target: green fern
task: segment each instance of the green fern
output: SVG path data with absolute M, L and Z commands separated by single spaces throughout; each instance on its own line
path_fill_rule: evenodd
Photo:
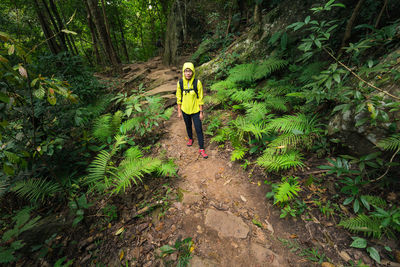
M 29 179 L 29 180 L 17 182 L 10 190 L 14 192 L 18 195 L 32 202 L 43 201 L 47 198 L 51 197 L 60 192 L 62 192 L 62 187 L 57 183 L 43 179 Z
M 108 138 L 113 136 L 114 132 L 113 133 L 113 128 L 111 123 L 112 117 L 110 114 L 106 114 L 102 116 L 95 120 L 93 128 L 93 136 L 97 139 L 102 142 L 106 142 Z
M 233 161 L 240 160 L 244 158 L 245 154 L 248 150 L 247 148 L 243 147 L 235 147 L 234 151 L 231 153 L 231 157 L 230 160 Z
M 264 101 L 264 105 L 265 104 L 267 108 L 278 111 L 282 111 L 284 112 L 288 110 L 287 105 L 286 107 L 287 100 L 285 97 L 281 97 L 270 95 L 266 95 L 266 97 Z
M 251 101 L 255 96 L 255 92 L 254 89 L 248 89 L 246 90 L 241 90 L 235 91 L 231 94 L 230 98 L 235 102 L 240 103 Z
M 102 185 L 103 181 L 107 179 L 107 175 L 109 174 L 111 167 L 109 164 L 111 160 L 112 155 L 108 152 L 104 150 L 101 150 L 89 166 L 88 169 L 89 174 L 86 178 L 86 183 L 92 185 L 96 188 L 98 188 L 98 186 Z
M 339 226 L 342 226 L 352 232 L 361 232 L 365 234 L 365 235 L 369 237 L 380 238 L 382 235 L 381 222 L 382 221 L 377 218 L 371 217 L 364 214 L 359 214 L 357 217 L 351 218 L 344 220 L 342 220 L 339 224 Z
M 136 129 L 141 126 L 140 125 L 142 121 L 142 118 L 140 117 L 136 117 L 129 119 L 123 122 L 120 127 L 120 132 L 124 134 L 126 134 L 134 129 Z
M 231 129 L 228 127 L 224 127 L 217 130 L 217 134 L 212 138 L 211 137 L 211 142 L 222 143 L 228 140 L 229 138 L 230 132 L 231 134 Z
M 228 80 L 224 80 L 213 84 L 212 86 L 211 84 L 211 91 L 223 91 L 227 90 L 236 89 L 237 87 L 237 86 L 234 81 Z
M 257 64 L 251 63 L 249 64 L 243 64 L 237 65 L 230 70 L 229 72 L 229 76 L 227 80 L 228 81 L 237 84 L 242 83 L 246 83 L 248 84 L 253 82 L 254 80 L 254 76 L 257 68 Z
M 257 80 L 264 78 L 268 76 L 272 73 L 287 66 L 288 65 L 288 61 L 286 60 L 280 59 L 273 57 L 271 57 L 257 65 L 254 75 L 254 79 Z
M 278 118 L 274 119 L 267 125 L 267 129 L 270 129 L 275 131 L 279 131 L 284 133 L 307 134 L 314 133 L 319 134 L 320 129 L 317 128 L 317 121 L 315 116 L 310 118 L 306 116 L 306 115 L 302 113 L 298 113 L 297 115 L 288 115 Z
M 254 102 L 244 103 L 242 104 L 243 106 L 246 110 L 246 120 L 253 122 L 261 122 L 266 121 L 271 118 L 271 116 L 267 116 L 268 113 L 270 113 L 270 109 L 268 109 L 266 104 L 264 102 L 260 102 L 252 101 Z
M 260 166 L 264 168 L 268 172 L 276 172 L 293 168 L 303 167 L 304 165 L 302 162 L 303 157 L 298 151 L 294 150 L 288 152 L 283 154 L 276 154 L 270 149 L 266 149 L 263 155 L 257 159 L 256 163 Z
M 283 203 L 285 203 L 291 200 L 296 196 L 298 196 L 298 192 L 302 190 L 296 178 L 291 178 L 293 179 L 286 179 L 276 187 L 276 191 L 274 195 L 274 204 Z
M 118 110 L 117 113 L 116 111 L 112 117 L 111 122 L 112 133 L 115 133 L 119 131 L 119 128 L 121 124 L 122 118 L 124 115 L 124 113 L 122 111 Z
M 386 150 L 390 150 L 392 151 L 396 150 L 396 151 L 400 149 L 400 134 L 395 134 L 393 135 L 380 141 L 379 140 L 378 146 Z
M 176 175 L 177 170 L 177 166 L 176 165 L 173 161 L 174 160 L 170 160 L 167 162 L 165 162 L 160 165 L 157 169 L 157 173 L 162 176 L 171 176 L 169 177 Z
M 387 202 L 382 198 L 377 196 L 367 195 L 363 195 L 364 198 L 370 205 L 378 207 L 383 209 L 387 207 Z
M 294 148 L 311 148 L 312 142 L 315 136 L 311 135 L 297 134 L 289 133 L 285 133 L 280 135 L 275 139 L 273 140 L 268 144 L 268 147 L 276 149 L 278 149 L 283 152 Z
M 9 162 L 16 164 L 19 163 L 19 162 L 21 159 L 18 155 L 12 152 L 8 151 L 3 151 L 4 155 L 5 155 Z

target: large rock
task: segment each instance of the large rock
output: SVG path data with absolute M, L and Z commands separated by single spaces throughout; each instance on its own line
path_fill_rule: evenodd
M 239 238 L 243 239 L 247 237 L 249 231 L 249 227 L 244 223 L 242 219 L 236 216 L 229 212 L 218 211 L 213 209 L 208 209 L 206 212 L 205 225 L 217 231 L 219 236 L 224 237 L 230 237 Z

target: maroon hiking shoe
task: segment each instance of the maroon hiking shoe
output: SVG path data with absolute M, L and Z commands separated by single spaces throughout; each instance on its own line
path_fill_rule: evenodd
M 193 139 L 189 139 L 188 143 L 187 141 L 187 146 L 192 146 L 193 144 Z
M 205 159 L 209 158 L 208 157 L 208 155 L 206 154 L 204 149 L 199 149 L 199 152 L 201 156 Z

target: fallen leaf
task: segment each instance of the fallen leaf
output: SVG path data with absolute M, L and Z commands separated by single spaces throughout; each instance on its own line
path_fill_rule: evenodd
M 124 251 L 122 249 L 119 256 L 121 262 L 122 258 L 123 260 L 124 255 Z
M 190 248 L 190 253 L 192 253 L 194 251 L 195 247 L 193 244 Z
M 240 194 L 240 198 L 241 198 L 243 202 L 247 202 L 247 199 L 241 195 Z
M 224 186 L 228 184 L 230 182 L 231 182 L 232 179 L 230 179 L 224 183 Z
M 290 237 L 291 239 L 295 239 L 299 237 L 295 234 L 291 234 Z
M 321 265 L 321 267 L 334 267 L 336 266 L 331 263 L 327 262 L 323 262 Z
M 27 72 L 25 68 L 21 65 L 19 65 L 18 69 L 20 74 L 22 77 L 27 78 Z
M 274 234 L 274 230 L 271 224 L 265 219 L 265 221 L 264 219 L 265 224 L 263 224 L 264 228 L 265 228 L 271 232 L 273 234 Z
M 156 231 L 159 231 L 163 229 L 164 223 L 162 222 L 158 224 L 155 228 Z
M 109 230 L 110 229 L 112 225 L 111 224 L 110 222 L 108 225 Z
M 120 228 L 115 234 L 115 235 L 119 235 L 120 234 L 124 231 L 124 227 Z
M 261 186 L 261 182 L 259 180 L 257 184 L 259 186 Z
M 351 260 L 351 257 L 349 256 L 347 252 L 343 251 L 342 250 L 339 254 L 339 255 L 343 260 L 347 262 Z
M 149 186 L 148 185 L 144 185 L 144 188 L 147 192 L 149 190 Z

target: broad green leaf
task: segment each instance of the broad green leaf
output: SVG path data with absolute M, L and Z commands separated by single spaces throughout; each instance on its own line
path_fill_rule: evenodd
M 345 199 L 343 203 L 343 205 L 347 205 L 353 201 L 354 199 L 354 197 L 350 197 L 346 199 Z
M 373 247 L 369 247 L 366 249 L 372 259 L 373 259 L 377 262 L 380 263 L 380 256 L 378 251 Z
M 350 247 L 359 248 L 366 248 L 367 246 L 367 241 L 365 239 L 358 237 L 352 237 L 353 241 L 354 240 L 351 244 Z
M 2 92 L 0 92 L 0 101 L 5 103 L 9 103 L 9 99 L 8 95 Z
M 370 206 L 369 203 L 365 197 L 366 196 L 361 196 L 360 199 L 362 203 L 364 206 L 365 208 L 366 206 L 367 210 L 370 210 Z
M 309 17 L 311 16 L 308 16 L 306 17 L 304 22 L 306 23 L 304 24 L 308 24 L 311 18 Z
M 360 206 L 359 200 L 357 199 L 356 198 L 353 204 L 353 209 L 355 213 L 358 213 Z

